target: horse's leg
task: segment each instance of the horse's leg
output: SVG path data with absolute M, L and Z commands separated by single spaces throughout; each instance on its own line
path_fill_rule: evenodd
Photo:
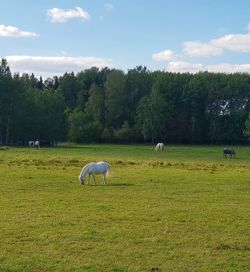
M 106 172 L 103 176 L 103 185 L 106 185 Z
M 96 184 L 96 178 L 94 172 L 93 175 L 95 186 Z
M 88 186 L 90 183 L 90 172 L 88 175 Z

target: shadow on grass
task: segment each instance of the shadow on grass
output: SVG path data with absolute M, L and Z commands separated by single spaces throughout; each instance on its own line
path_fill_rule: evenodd
M 136 184 L 128 183 L 111 183 L 106 185 L 107 186 L 115 186 L 119 187 L 128 186 L 133 186 Z
M 92 186 L 96 187 L 96 186 L 100 187 L 98 186 L 107 187 L 126 187 L 133 186 L 136 184 L 128 183 L 109 183 L 105 185 L 101 184 L 95 184 L 97 185 L 93 184 L 87 184 L 83 186 Z

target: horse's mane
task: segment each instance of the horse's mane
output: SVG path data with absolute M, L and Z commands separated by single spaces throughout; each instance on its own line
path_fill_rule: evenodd
M 83 167 L 81 172 L 80 175 L 82 175 L 87 168 L 92 164 L 94 163 L 92 162 L 91 162 L 87 164 Z

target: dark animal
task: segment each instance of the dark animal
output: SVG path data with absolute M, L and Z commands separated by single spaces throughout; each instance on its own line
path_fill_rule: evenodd
M 224 157 L 228 158 L 227 157 L 233 158 L 234 157 L 235 159 L 236 154 L 234 150 L 230 148 L 224 148 L 223 151 Z

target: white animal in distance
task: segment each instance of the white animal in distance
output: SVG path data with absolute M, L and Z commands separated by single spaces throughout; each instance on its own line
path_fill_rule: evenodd
M 155 145 L 155 150 L 158 151 L 160 150 L 161 151 L 165 150 L 164 149 L 164 144 L 162 143 L 157 143 L 156 147 Z
M 40 142 L 39 141 L 35 141 L 34 143 L 34 147 L 38 149 L 39 147 L 40 149 Z
M 34 147 L 35 142 L 33 141 L 29 141 L 28 143 L 29 147 Z

